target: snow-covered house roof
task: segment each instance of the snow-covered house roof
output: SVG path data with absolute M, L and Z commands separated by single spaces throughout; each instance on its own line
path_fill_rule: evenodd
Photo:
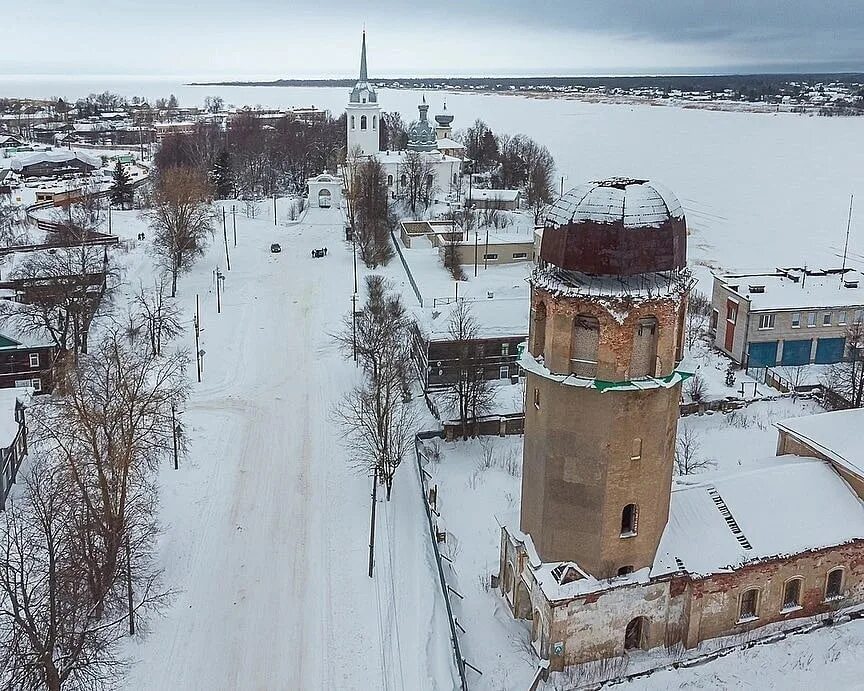
M 460 150 L 465 149 L 465 146 L 461 143 L 451 138 L 444 137 L 437 140 L 437 146 L 439 150 Z
M 864 479 L 864 448 L 861 443 L 861 430 L 864 425 L 864 409 L 850 409 L 823 413 L 785 420 L 775 423 L 777 428 L 789 434 L 839 466 Z
M 754 562 L 844 544 L 864 537 L 864 504 L 826 461 L 795 456 L 779 456 L 755 462 L 731 474 L 702 474 L 692 480 L 680 480 L 672 490 L 669 517 L 651 572 L 652 578 L 683 570 L 697 577 L 726 571 Z
M 103 165 L 101 159 L 89 153 L 69 150 L 53 150 L 49 151 L 39 151 L 26 154 L 13 158 L 11 168 L 16 171 L 20 171 L 25 167 L 43 163 L 64 163 L 78 160 L 86 164 L 95 168 L 99 168 Z
M 715 276 L 716 280 L 729 289 L 749 301 L 751 311 L 811 309 L 864 306 L 864 277 L 859 271 L 852 269 L 823 269 L 781 268 L 771 271 L 729 273 Z
M 526 337 L 528 332 L 529 306 L 527 295 L 512 295 L 504 297 L 480 298 L 469 300 L 470 309 L 477 326 L 477 338 L 484 339 L 489 338 Z M 438 305 L 424 310 L 424 319 L 427 332 L 432 341 L 452 340 L 449 331 L 450 321 L 457 304 L 453 302 L 446 305 Z
M 518 200 L 521 194 L 520 190 L 506 189 L 471 189 L 466 197 L 466 201 L 486 201 L 499 200 L 503 202 L 514 202 Z
M 19 431 L 20 426 L 15 414 L 18 402 L 25 404 L 29 402 L 32 392 L 32 388 L 27 387 L 23 388 L 0 388 L 0 449 L 5 449 L 12 445 Z

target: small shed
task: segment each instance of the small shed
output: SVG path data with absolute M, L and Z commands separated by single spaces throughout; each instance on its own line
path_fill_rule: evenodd
M 470 204 L 476 209 L 480 209 L 495 208 L 509 211 L 518 210 L 521 197 L 520 190 L 494 189 L 476 189 L 470 191 L 466 198 L 466 203 Z
M 307 182 L 309 191 L 308 195 L 309 205 L 321 208 L 328 208 L 332 207 L 337 208 L 341 205 L 342 197 L 342 178 L 322 172 L 318 177 L 310 178 Z

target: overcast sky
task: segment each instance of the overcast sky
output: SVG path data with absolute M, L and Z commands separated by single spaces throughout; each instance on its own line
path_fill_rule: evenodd
M 364 25 L 368 31 L 370 76 L 681 73 L 779 71 L 864 71 L 864 0 L 476 0 L 389 0 L 302 2 L 284 0 L 29 0 L 3 4 L 0 38 L 0 74 L 117 74 L 219 77 L 347 77 L 356 74 L 360 33 Z

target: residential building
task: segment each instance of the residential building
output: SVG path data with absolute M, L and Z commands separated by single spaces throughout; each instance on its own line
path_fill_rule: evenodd
M 53 373 L 58 351 L 55 345 L 46 341 L 17 334 L 11 336 L 7 326 L 5 334 L 0 334 L 0 389 L 30 387 L 36 392 L 50 392 L 53 386 Z
M 848 269 L 817 270 L 804 268 L 781 268 L 774 271 L 715 275 L 712 296 L 712 327 L 715 345 L 742 366 L 752 368 L 836 363 L 844 358 L 850 326 L 864 319 L 864 281 L 858 270 Z
M 34 177 L 57 177 L 72 174 L 89 174 L 102 167 L 101 159 L 88 153 L 69 150 L 50 150 L 35 152 L 14 157 L 10 168 L 23 178 Z
M 480 189 L 472 188 L 466 196 L 465 201 L 466 206 L 471 206 L 475 209 L 498 209 L 512 211 L 518 209 L 522 193 L 518 190 L 490 189 Z

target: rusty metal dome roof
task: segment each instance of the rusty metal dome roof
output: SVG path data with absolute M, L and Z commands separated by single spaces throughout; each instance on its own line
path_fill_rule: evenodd
M 582 184 L 572 189 L 551 205 L 545 216 L 540 256 L 545 261 L 564 269 L 594 274 L 625 275 L 682 269 L 686 264 L 686 222 L 681 204 L 672 192 L 652 181 L 627 178 L 613 178 Z

